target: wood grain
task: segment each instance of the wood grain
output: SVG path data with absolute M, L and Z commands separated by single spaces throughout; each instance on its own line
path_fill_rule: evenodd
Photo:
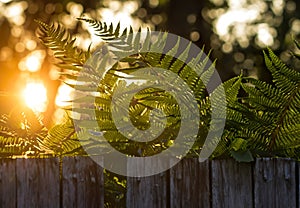
M 244 208 L 249 207 L 253 207 L 252 190 L 252 180 L 251 163 L 239 163 L 231 159 L 227 160 L 215 160 L 211 161 L 211 170 L 212 174 L 211 178 L 212 182 L 212 208 L 223 208 L 242 207 Z
M 257 159 L 255 165 L 253 174 L 254 176 L 254 191 L 255 207 L 257 208 L 270 207 L 274 208 L 289 207 L 296 207 L 296 186 L 295 161 L 288 159 L 274 159 L 265 158 L 261 159 Z
M 16 189 L 17 197 L 17 207 L 23 208 L 26 207 L 59 207 L 59 167 L 58 158 L 45 158 L 41 159 L 16 159 L 16 169 L 17 191 Z
M 127 195 L 126 193 L 127 201 L 127 207 L 133 208 L 150 207 L 163 208 L 167 207 L 168 203 L 167 199 L 168 199 L 167 193 L 168 180 L 168 176 L 166 171 L 162 173 L 151 176 L 145 177 L 127 177 Z M 153 168 L 159 168 L 161 164 L 160 161 L 156 161 L 152 163 L 144 163 L 146 169 L 150 167 Z M 135 170 L 138 171 L 140 170 Z
M 148 177 L 127 177 L 126 207 L 192 207 L 206 207 L 210 208 L 229 207 L 270 207 L 274 208 L 289 207 L 299 207 L 300 203 L 300 169 L 299 164 L 290 159 L 272 159 L 266 158 L 258 159 L 253 163 L 239 163 L 233 160 L 216 160 L 199 163 L 197 158 L 193 159 L 184 159 L 167 171 Z M 60 178 L 59 158 L 29 159 L 0 159 L 0 207 L 10 208 L 17 207 L 67 207 L 104 207 L 104 186 L 103 169 L 89 157 L 64 157 L 63 162 L 63 167 Z M 152 164 L 145 164 L 147 169 L 152 168 L 158 168 L 162 165 L 161 161 L 157 161 Z M 103 162 L 103 158 L 99 156 L 98 161 Z
M 204 162 L 199 162 L 198 158 L 188 159 L 183 160 L 178 164 L 170 170 L 170 203 L 171 207 L 177 208 L 182 207 L 203 207 L 210 208 L 210 174 L 209 161 L 207 160 Z
M 0 159 L 0 206 L 2 207 L 11 208 L 16 207 L 17 196 L 16 193 L 16 160 L 12 159 Z
M 85 208 L 91 207 L 95 208 L 99 207 L 100 208 L 104 207 L 104 198 L 103 175 L 103 169 L 89 157 L 64 157 L 63 160 L 63 172 L 62 185 L 63 203 L 63 207 L 66 208 L 70 207 L 71 208 L 76 207 L 81 208 Z

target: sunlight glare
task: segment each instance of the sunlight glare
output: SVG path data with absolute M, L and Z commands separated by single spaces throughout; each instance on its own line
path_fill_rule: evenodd
M 13 0 L 0 0 L 1 3 L 6 3 L 4 4 L 11 2 Z
M 207 16 L 213 20 L 214 28 L 215 32 L 219 35 L 220 39 L 227 44 L 233 45 L 237 43 L 244 48 L 248 47 L 251 39 L 255 37 L 256 44 L 261 47 L 270 46 L 275 44 L 275 39 L 277 35 L 276 29 L 276 25 L 280 24 L 282 20 L 280 17 L 284 9 L 285 4 L 283 0 L 268 0 L 272 3 L 271 5 L 271 9 L 273 12 L 274 16 L 270 15 L 267 11 L 269 10 L 269 3 L 263 0 L 228 0 L 228 10 L 221 10 L 221 8 L 208 10 Z M 223 47 L 228 53 L 230 48 L 226 46 L 227 47 Z M 209 0 L 212 2 L 218 2 L 218 0 Z
M 216 25 L 216 29 L 218 34 L 222 36 L 226 35 L 229 31 L 229 27 L 235 24 L 236 23 L 243 23 L 245 24 L 253 21 L 257 18 L 259 14 L 257 10 L 253 9 L 239 9 L 241 10 L 236 10 L 228 11 L 217 20 Z
M 87 18 L 99 19 L 103 22 L 105 22 L 110 26 L 111 22 L 114 27 L 120 22 L 120 31 L 122 31 L 126 28 L 132 27 L 134 31 L 137 30 L 141 27 L 146 28 L 153 28 L 154 26 L 150 21 L 146 23 L 134 15 L 132 14 L 137 13 L 139 17 L 147 15 L 147 10 L 140 8 L 142 2 L 134 0 L 125 1 L 109 0 L 103 0 L 102 2 L 103 6 L 91 11 L 83 13 L 82 17 L 83 16 Z M 96 35 L 93 28 L 89 27 L 87 23 L 81 25 L 83 29 L 88 31 L 90 37 L 84 37 L 84 35 L 77 35 L 76 38 L 78 45 L 83 48 L 91 47 L 92 50 L 104 41 Z M 156 22 L 162 22 L 162 17 L 156 15 Z
M 25 104 L 35 112 L 45 112 L 47 105 L 47 91 L 43 83 L 42 82 L 38 82 L 34 81 L 33 82 L 29 82 L 27 83 L 25 88 L 22 93 L 25 103 Z
M 67 10 L 70 12 L 71 16 L 76 17 L 82 16 L 81 15 L 84 9 L 82 5 L 80 4 L 78 4 L 74 2 L 69 2 L 67 5 Z
M 285 3 L 284 0 L 273 0 L 272 3 L 272 7 L 271 7 L 273 11 L 276 15 L 282 15 L 283 9 L 285 7 Z
M 258 28 L 258 34 L 257 36 L 258 40 L 257 44 L 263 47 L 268 46 L 270 46 L 274 44 L 274 42 L 272 34 L 270 33 L 270 29 L 267 24 L 260 24 Z
M 98 12 L 101 16 L 103 21 L 106 22 L 111 22 L 116 25 L 120 21 L 121 25 L 120 29 L 122 30 L 131 26 L 135 29 L 140 26 L 140 21 L 140 20 L 135 20 L 132 16 L 133 13 L 137 11 L 139 7 L 138 2 L 134 1 L 127 1 L 123 2 L 115 1 L 108 1 L 106 3 L 108 7 L 109 8 L 99 8 Z M 139 22 L 135 22 L 138 21 L 139 21 Z
M 119 11 L 115 13 L 110 9 L 103 9 L 101 13 L 102 13 L 102 18 L 104 22 L 112 22 L 115 26 L 118 22 L 122 23 L 120 25 L 120 29 L 123 30 L 128 27 L 134 24 L 133 23 L 131 16 L 131 15 L 126 12 L 122 10 Z
M 36 72 L 40 70 L 44 59 L 46 54 L 45 55 L 45 51 L 41 50 L 36 50 L 38 51 L 34 51 L 29 54 L 24 58 L 20 61 L 19 65 L 18 65 L 20 70 L 23 71 Z
M 6 7 L 5 10 L 4 16 L 8 19 L 8 21 L 14 24 L 15 25 L 23 25 L 25 21 L 24 11 L 28 8 L 28 3 L 25 1 L 21 1 L 19 2 L 13 2 Z

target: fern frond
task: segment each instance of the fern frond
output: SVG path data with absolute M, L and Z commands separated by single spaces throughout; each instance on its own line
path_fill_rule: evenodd
M 236 108 L 237 112 L 243 114 L 246 126 L 235 136 L 246 139 L 250 151 L 256 155 L 265 156 L 284 155 L 293 145 L 299 141 L 297 133 L 299 132 L 299 121 L 300 85 L 300 73 L 288 67 L 268 48 L 268 52 L 264 52 L 265 61 L 267 67 L 271 73 L 273 78 L 273 84 L 268 84 L 262 81 L 251 78 L 245 78 L 245 83 L 242 83 L 242 87 L 247 94 L 239 108 Z
M 264 51 L 264 56 L 266 65 L 268 69 L 271 73 L 273 78 L 273 81 L 276 87 L 281 89 L 284 93 L 288 93 L 291 88 L 296 84 L 300 82 L 300 73 L 295 70 L 291 69 L 285 64 L 275 55 L 271 49 L 268 49 L 268 52 Z
M 13 109 L 9 115 L 1 115 L 0 120 L 0 157 L 33 155 L 37 156 L 45 152 L 49 152 L 45 149 L 41 149 L 41 145 L 47 133 L 47 130 L 44 126 L 41 121 L 31 110 L 27 109 Z
M 117 141 L 123 144 L 128 140 L 117 129 L 114 124 L 110 115 L 113 95 L 118 98 L 114 101 L 113 106 L 121 106 L 127 94 L 136 89 L 137 85 L 133 83 L 130 85 L 124 85 L 124 80 L 131 83 L 131 80 L 142 80 L 150 76 L 146 74 L 133 75 L 131 74 L 145 67 L 153 67 L 162 68 L 170 71 L 178 75 L 179 79 L 183 80 L 193 92 L 200 109 L 202 100 L 206 98 L 207 93 L 206 89 L 206 85 L 213 73 L 214 68 L 207 57 L 202 53 L 190 61 L 187 61 L 191 45 L 190 45 L 180 54 L 178 58 L 174 58 L 178 51 L 178 47 L 180 43 L 180 39 L 178 39 L 177 44 L 163 55 L 164 45 L 168 37 L 168 33 L 159 33 L 157 40 L 153 42 L 150 38 L 151 32 L 147 31 L 145 39 L 141 41 L 140 32 L 133 36 L 133 31 L 130 27 L 128 34 L 126 29 L 121 32 L 119 23 L 116 27 L 98 21 L 82 18 L 78 19 L 89 23 L 95 30 L 97 35 L 111 45 L 110 51 L 118 57 L 124 57 L 119 62 L 126 63 L 127 67 L 119 66 L 118 62 L 103 75 L 103 69 L 106 65 L 104 62 L 107 57 L 102 55 L 100 60 L 95 61 L 91 60 L 85 66 L 85 71 L 81 72 L 81 81 L 87 82 L 81 85 L 77 83 L 71 85 L 75 90 L 79 91 L 88 96 L 93 105 L 84 102 L 84 98 L 80 99 L 74 99 L 73 105 L 78 106 L 72 109 L 81 115 L 86 116 L 95 109 L 96 118 L 92 118 L 84 121 L 79 120 L 75 122 L 82 127 L 87 128 L 92 128 L 100 127 L 101 131 L 105 132 L 104 136 L 118 148 L 129 150 L 128 154 L 133 155 L 151 155 L 155 152 L 160 151 L 168 147 L 176 137 L 180 123 L 181 116 L 176 101 L 169 93 L 158 88 L 154 85 L 135 94 L 129 107 L 130 119 L 137 129 L 147 129 L 149 126 L 149 116 L 151 111 L 156 108 L 160 109 L 166 114 L 167 124 L 164 133 L 151 143 L 149 143 L 149 148 L 143 149 L 145 145 L 140 143 L 128 142 L 127 145 L 116 145 Z M 159 128 L 164 125 L 157 116 L 156 121 L 153 125 Z M 177 80 L 173 80 L 173 85 L 179 89 L 183 88 Z M 65 74 L 70 79 L 75 79 L 77 75 L 69 74 Z M 125 90 L 116 95 L 116 88 Z M 86 141 L 92 142 L 93 135 L 90 135 Z M 154 71 L 152 76 L 161 76 Z M 155 52 L 142 52 L 147 49 Z M 208 113 L 210 109 L 206 109 L 202 112 Z M 156 147 L 155 151 L 150 147 Z M 133 137 L 136 132 L 132 132 Z
M 114 29 L 114 27 L 112 23 L 109 25 L 105 22 L 103 22 L 91 19 L 83 18 L 77 18 L 78 20 L 86 22 L 95 30 L 95 34 L 100 37 L 105 41 L 108 41 L 115 40 L 115 39 L 127 34 L 127 29 L 125 29 L 122 33 L 120 30 L 120 21 Z M 128 29 L 132 32 L 133 31 L 131 27 Z
M 61 61 L 56 65 L 60 68 L 68 72 L 67 75 L 74 75 L 76 76 L 78 72 L 82 69 L 83 64 L 87 61 L 90 56 L 90 51 L 84 51 L 75 46 L 76 39 L 71 37 L 70 33 L 67 32 L 61 25 L 57 25 L 53 24 L 49 25 L 39 20 L 35 20 L 39 26 L 39 37 L 44 45 L 49 48 L 54 52 L 54 56 Z M 65 76 L 66 74 L 61 74 Z
M 76 155 L 81 154 L 79 155 L 85 154 L 82 148 L 82 146 L 75 133 L 75 130 L 72 122 L 70 119 L 66 118 L 66 119 L 63 123 L 55 125 L 50 129 L 47 135 L 43 141 L 42 144 L 44 148 L 51 149 L 56 156 L 67 155 Z

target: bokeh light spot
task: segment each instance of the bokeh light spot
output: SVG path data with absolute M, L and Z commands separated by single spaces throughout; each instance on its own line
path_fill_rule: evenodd
M 73 17 L 77 17 L 81 16 L 82 13 L 84 8 L 83 7 L 81 4 L 78 4 L 73 2 L 69 2 L 67 5 L 67 9 Z
M 200 38 L 200 33 L 196 31 L 194 31 L 190 33 L 190 37 L 191 41 L 193 41 L 194 42 L 199 40 Z
M 145 18 L 147 15 L 147 10 L 144 8 L 140 8 L 137 13 L 138 17 L 143 18 Z
M 52 3 L 48 3 L 45 7 L 45 12 L 48 14 L 53 14 L 51 13 L 55 12 L 55 7 Z
M 244 54 L 240 52 L 236 52 L 234 55 L 234 58 L 236 62 L 243 62 L 245 58 Z
M 298 19 L 294 20 L 292 23 L 292 28 L 291 26 L 292 31 L 296 33 L 300 33 L 300 20 Z
M 258 28 L 257 43 L 258 45 L 262 47 L 269 46 L 273 45 L 274 43 L 273 35 L 271 34 L 271 30 L 267 24 L 260 24 Z
M 45 51 L 41 50 L 36 50 L 38 51 L 34 51 L 29 54 L 24 58 L 20 61 L 19 65 L 18 65 L 20 70 L 23 71 L 35 72 L 39 70 L 40 70 L 42 64 L 46 54 L 45 55 Z
M 156 25 L 160 24 L 163 20 L 163 17 L 160 15 L 153 15 L 151 19 L 152 22 Z
M 187 17 L 187 22 L 190 24 L 194 24 L 196 22 L 197 18 L 198 17 L 194 14 L 189 14 Z
M 37 45 L 36 41 L 32 40 L 27 40 L 25 44 L 27 49 L 30 50 L 34 50 L 35 49 Z
M 21 53 L 25 51 L 25 46 L 23 42 L 18 42 L 15 46 L 15 50 L 19 53 Z
M 224 0 L 210 0 L 210 2 L 211 2 L 217 6 L 222 6 L 224 4 Z
M 152 8 L 154 8 L 158 6 L 159 4 L 159 0 L 149 0 L 149 6 Z
M 4 16 L 8 19 L 8 21 L 15 25 L 19 25 L 19 26 L 24 24 L 25 20 L 24 12 L 27 8 L 28 7 L 28 3 L 25 1 L 21 1 L 19 2 L 13 2 L 6 7 L 5 10 Z
M 20 37 L 22 35 L 23 29 L 21 27 L 17 26 L 13 26 L 11 30 L 11 32 L 12 36 L 16 37 Z
M 233 49 L 232 45 L 229 43 L 225 43 L 224 45 L 223 43 L 222 50 L 224 53 L 230 53 Z
M 296 3 L 293 1 L 288 1 L 286 4 L 286 11 L 289 13 L 291 13 L 295 11 L 296 9 Z

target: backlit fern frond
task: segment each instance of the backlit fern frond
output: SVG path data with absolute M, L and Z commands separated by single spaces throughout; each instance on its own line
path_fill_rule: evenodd
M 95 29 L 95 33 L 106 43 L 91 56 L 73 46 L 74 40 L 59 26 L 50 26 L 40 22 L 41 38 L 48 47 L 56 51 L 56 55 L 61 61 L 60 67 L 66 70 L 62 75 L 71 82 L 67 82 L 76 92 L 71 104 L 72 108 L 67 109 L 77 114 L 73 119 L 76 129 L 77 135 L 74 134 L 74 127 L 67 123 L 54 127 L 45 140 L 56 153 L 64 154 L 70 152 L 82 151 L 80 145 L 96 154 L 101 154 L 106 151 L 108 143 L 119 151 L 128 155 L 139 156 L 149 156 L 162 152 L 174 144 L 181 125 L 182 119 L 193 119 L 182 113 L 179 105 L 173 94 L 162 88 L 156 80 L 170 81 L 173 90 L 179 92 L 188 87 L 195 98 L 201 118 L 199 123 L 197 139 L 190 153 L 198 155 L 203 146 L 207 135 L 210 131 L 215 132 L 223 131 L 222 122 L 226 116 L 227 120 L 222 138 L 212 156 L 217 157 L 226 155 L 234 157 L 238 160 L 248 161 L 252 159 L 252 154 L 256 156 L 286 156 L 295 157 L 299 151 L 299 127 L 300 73 L 286 66 L 269 48 L 264 54 L 266 66 L 273 76 L 273 83 L 269 84 L 256 79 L 240 76 L 228 80 L 212 92 L 208 92 L 207 86 L 211 80 L 214 72 L 214 65 L 202 51 L 195 57 L 189 57 L 192 49 L 190 44 L 181 49 L 183 44 L 181 38 L 168 42 L 170 34 L 163 32 L 157 33 L 154 40 L 150 31 L 134 33 L 132 29 L 120 31 L 120 24 L 114 26 L 103 22 L 82 18 L 78 19 L 85 22 Z M 164 131 L 153 140 L 145 142 L 137 142 L 122 134 L 121 130 L 128 131 L 133 138 L 137 137 L 139 130 L 146 130 L 152 126 L 155 130 L 164 127 Z M 113 119 L 112 113 L 116 112 L 120 116 L 118 108 L 128 108 L 129 119 L 122 116 Z M 145 82 L 150 78 L 154 80 L 147 87 L 136 92 L 141 83 Z M 131 130 L 130 125 L 124 125 L 119 129 L 115 122 L 126 123 L 128 119 L 137 130 Z M 186 144 L 178 145 L 187 145 L 191 139 L 189 129 L 185 129 L 184 134 Z M 226 91 L 226 104 L 222 103 L 222 90 Z M 216 134 L 212 133 L 212 144 L 219 141 Z M 215 123 L 211 126 L 212 114 L 212 108 L 215 112 Z M 130 99 L 128 106 L 124 106 L 131 92 L 135 92 Z M 184 99 L 188 100 L 185 96 L 190 93 L 186 92 L 182 93 Z M 151 132 L 146 136 L 150 138 L 156 133 Z M 164 73 L 153 69 L 165 69 Z M 188 110 L 191 103 L 185 103 Z M 155 122 L 149 123 L 150 116 Z M 217 101 L 212 103 L 211 96 Z M 178 78 L 171 78 L 173 73 Z M 241 97 L 241 92 L 247 95 Z M 96 152 L 101 148 L 103 152 Z M 143 71 L 144 67 L 150 70 Z M 167 75 L 168 79 L 162 79 Z M 116 61 L 111 64 L 112 59 Z M 106 141 L 99 139 L 103 137 Z
M 145 129 L 149 128 L 149 117 L 153 109 L 159 109 L 166 114 L 167 123 L 165 127 L 165 131 L 156 139 L 146 144 L 137 142 L 133 142 L 120 133 L 116 127 L 112 118 L 111 106 L 120 106 L 124 102 L 127 95 L 130 91 L 134 91 L 138 85 L 134 80 L 142 80 L 150 76 L 146 74 L 133 74 L 146 67 L 152 67 L 161 68 L 176 75 L 179 79 L 169 80 L 174 88 L 180 91 L 184 87 L 179 80 L 183 80 L 192 91 L 198 104 L 199 112 L 202 107 L 201 104 L 208 94 L 206 90 L 206 87 L 214 70 L 214 66 L 210 61 L 208 56 L 203 53 L 199 53 L 198 56 L 188 60 L 188 55 L 191 50 L 191 45 L 188 45 L 182 53 L 176 58 L 181 42 L 179 38 L 174 46 L 170 48 L 170 42 L 167 43 L 170 49 L 164 47 L 168 37 L 168 33 L 159 33 L 156 41 L 151 40 L 151 31 L 146 31 L 143 41 L 140 33 L 133 34 L 132 29 L 127 33 L 126 29 L 121 34 L 119 24 L 115 27 L 98 21 L 80 18 L 80 20 L 87 22 L 95 29 L 97 35 L 107 42 L 111 53 L 122 58 L 104 73 L 106 65 L 105 62 L 109 57 L 104 47 L 87 61 L 81 74 L 80 80 L 82 82 L 71 85 L 78 92 L 78 96 L 73 100 L 73 112 L 78 113 L 83 117 L 89 119 L 83 120 L 74 118 L 76 123 L 83 127 L 96 130 L 98 126 L 105 137 L 116 149 L 122 151 L 126 149 L 130 155 L 151 155 L 160 152 L 169 147 L 177 136 L 180 125 L 181 116 L 178 104 L 172 95 L 166 91 L 158 88 L 154 85 L 138 92 L 132 98 L 129 108 L 130 120 L 137 129 Z M 95 137 L 91 132 L 81 129 L 83 133 L 81 137 L 92 143 L 84 143 L 92 148 L 104 144 L 95 142 L 92 138 Z M 158 128 L 163 127 L 164 123 L 160 122 L 160 116 L 156 115 L 156 122 L 151 125 Z M 207 132 L 199 132 L 199 140 L 204 140 Z M 209 114 L 206 119 L 201 125 L 209 125 Z M 153 70 L 151 76 L 162 77 Z M 116 88 L 125 90 L 116 93 Z M 95 110 L 95 118 L 90 116 Z M 205 109 L 205 113 L 209 113 L 210 109 Z M 134 131 L 130 133 L 134 137 L 135 133 Z M 189 131 L 185 133 L 188 139 Z M 113 95 L 117 98 L 113 101 Z M 148 135 L 150 139 L 152 135 Z
M 84 51 L 80 49 L 74 45 L 76 40 L 76 39 L 71 37 L 71 36 L 61 25 L 57 25 L 53 24 L 49 25 L 41 21 L 36 20 L 39 26 L 39 32 L 38 30 L 39 37 L 44 45 L 49 48 L 53 51 L 55 57 L 60 61 L 57 66 L 62 69 L 61 74 L 66 78 L 70 77 L 74 78 L 82 68 L 83 64 L 86 62 L 90 55 L 90 51 Z
M 240 111 L 246 119 L 246 126 L 239 136 L 247 141 L 247 145 L 252 152 L 257 155 L 273 156 L 275 155 L 282 156 L 299 157 L 292 152 L 300 145 L 300 137 L 299 139 L 300 128 L 300 73 L 290 68 L 285 64 L 269 49 L 264 52 L 265 63 L 268 69 L 271 73 L 273 78 L 273 84 L 268 84 L 262 81 L 251 78 L 245 78 L 246 82 L 241 85 L 248 95 L 243 100 L 245 107 L 239 109 Z
M 240 103 L 241 99 L 239 95 L 243 78 L 242 74 L 238 76 L 231 79 L 227 81 L 222 84 L 225 90 L 226 96 L 226 123 L 224 131 L 221 139 L 211 157 L 213 158 L 220 157 L 224 157 L 233 156 L 236 160 L 241 161 L 252 161 L 252 156 L 249 150 L 245 139 L 240 136 L 243 130 L 247 124 L 245 118 L 241 109 L 243 109 L 244 105 Z
M 95 31 L 95 35 L 99 36 L 102 40 L 107 41 L 111 41 L 116 39 L 127 34 L 127 29 L 120 31 L 120 24 L 119 22 L 115 28 L 114 29 L 114 25 L 112 23 L 109 25 L 105 22 L 98 21 L 93 19 L 81 18 L 77 18 L 77 19 L 88 23 Z M 130 26 L 129 31 L 133 32 L 132 27 L 131 28 Z
M 47 134 L 47 129 L 43 125 L 41 121 L 31 110 L 27 109 L 20 109 L 22 110 L 13 109 L 9 115 L 5 115 L 5 114 L 0 117 L 0 157 L 23 156 L 37 156 L 44 153 L 50 151 L 41 148 L 41 144 L 43 140 Z
M 42 144 L 44 148 L 49 149 L 51 149 L 56 156 L 67 155 L 72 155 L 85 154 L 79 141 L 77 138 L 72 121 L 70 119 L 66 118 L 64 122 L 53 126 L 49 131 Z

